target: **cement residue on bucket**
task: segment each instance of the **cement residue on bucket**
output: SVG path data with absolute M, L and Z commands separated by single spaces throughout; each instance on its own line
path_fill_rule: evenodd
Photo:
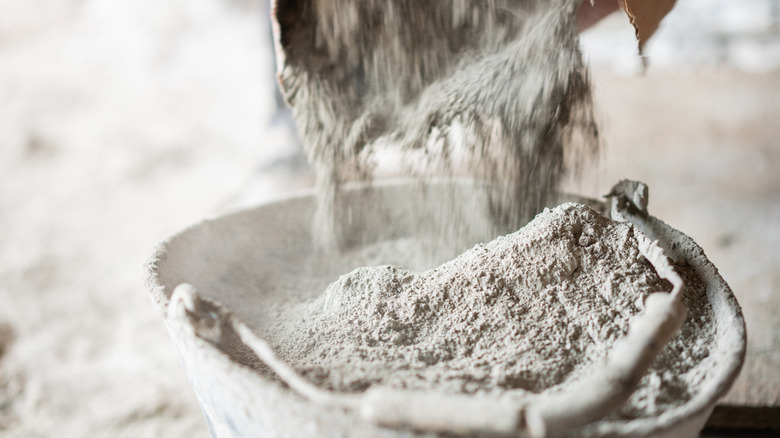
M 638 249 L 638 231 L 628 224 L 612 221 L 579 204 L 566 204 L 542 213 L 520 231 L 477 246 L 438 268 L 419 273 L 395 266 L 362 267 L 338 279 L 318 298 L 287 310 L 266 335 L 275 346 L 276 352 L 310 381 L 334 391 L 355 392 L 376 385 L 415 390 L 433 390 L 454 393 L 482 393 L 523 398 L 558 388 L 586 377 L 602 362 L 616 340 L 624 336 L 633 317 L 641 311 L 647 294 L 670 289 Z M 707 341 L 712 334 L 710 312 L 701 283 L 694 275 L 682 274 L 687 280 L 684 301 L 691 312 L 679 335 L 661 353 L 635 393 L 616 415 L 629 418 L 655 415 L 668 407 L 683 404 L 695 393 L 694 387 L 704 376 L 687 374 L 708 355 Z M 405 242 L 409 252 L 420 251 L 412 239 Z M 390 244 L 392 252 L 403 248 Z

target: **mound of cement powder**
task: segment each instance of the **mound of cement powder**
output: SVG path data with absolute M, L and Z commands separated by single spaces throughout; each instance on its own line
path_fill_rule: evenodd
M 338 279 L 317 299 L 290 311 L 270 336 L 280 355 L 311 381 L 335 391 L 359 391 L 376 384 L 408 389 L 471 393 L 476 392 L 510 393 L 523 397 L 583 377 L 603 360 L 613 343 L 626 333 L 632 317 L 641 311 L 647 294 L 670 289 L 639 250 L 633 226 L 613 221 L 580 204 L 566 204 L 542 213 L 520 231 L 477 246 L 438 268 L 419 273 L 394 266 L 362 267 Z M 706 306 L 700 305 L 704 291 L 689 277 L 685 303 L 694 308 L 679 337 L 668 346 L 623 411 L 624 416 L 649 415 L 667 405 L 681 403 L 688 399 L 688 388 L 699 377 L 684 374 L 708 354 L 705 345 L 695 338 L 706 333 Z

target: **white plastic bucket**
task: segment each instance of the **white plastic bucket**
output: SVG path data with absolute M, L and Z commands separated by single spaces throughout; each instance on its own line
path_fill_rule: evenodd
M 311 401 L 285 384 L 286 380 L 265 363 L 242 338 L 241 329 L 257 329 L 274 317 L 265 311 L 268 303 L 303 299 L 318 295 L 340 275 L 357 268 L 331 255 L 323 256 L 312 248 L 311 223 L 316 201 L 311 193 L 206 220 L 177 234 L 159 246 L 147 266 L 147 282 L 152 300 L 164 319 L 213 437 L 271 436 L 276 437 L 397 437 L 437 435 L 379 426 L 349 409 Z M 704 381 L 687 403 L 653 417 L 627 420 L 602 420 L 566 432 L 568 436 L 667 437 L 697 436 L 721 396 L 729 389 L 742 365 L 745 352 L 745 330 L 741 311 L 731 290 L 694 240 L 642 211 L 641 191 L 627 191 L 612 198 L 612 217 L 628 221 L 659 244 L 668 258 L 690 265 L 705 284 L 707 298 L 713 310 L 715 334 L 709 347 L 712 359 L 699 364 Z M 427 200 L 437 196 L 435 185 L 422 193 L 411 182 L 348 190 L 343 198 L 380 199 L 385 207 L 380 216 L 394 222 L 393 235 L 383 235 L 373 227 L 365 227 L 378 212 L 357 210 L 353 211 L 354 246 L 412 234 L 417 218 L 440 214 L 440 204 L 433 208 Z M 472 199 L 473 185 L 459 184 L 453 199 Z M 454 208 L 466 209 L 475 207 L 460 201 Z M 633 208 L 621 210 L 621 202 Z M 295 296 L 284 295 L 296 289 Z

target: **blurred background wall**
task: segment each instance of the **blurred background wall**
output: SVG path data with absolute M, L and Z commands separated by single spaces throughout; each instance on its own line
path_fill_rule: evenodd
M 673 10 L 664 20 L 660 29 L 647 45 L 647 53 L 654 71 L 664 70 L 685 71 L 719 68 L 732 68 L 743 72 L 758 73 L 770 72 L 780 68 L 780 3 L 776 0 L 745 0 L 738 2 L 723 0 L 678 0 Z M 639 72 L 640 64 L 634 55 L 636 46 L 626 36 L 625 18 L 615 13 L 597 28 L 583 36 L 583 43 L 590 56 L 592 66 L 604 68 L 617 73 L 630 74 Z

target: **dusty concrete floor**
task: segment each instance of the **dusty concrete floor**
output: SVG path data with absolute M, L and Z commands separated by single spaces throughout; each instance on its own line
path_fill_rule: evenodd
M 57 436 L 207 436 L 206 428 L 161 322 L 148 301 L 141 282 L 141 266 L 155 244 L 169 234 L 236 201 L 273 197 L 310 182 L 304 173 L 279 165 L 256 171 L 285 152 L 278 135 L 265 129 L 270 117 L 271 90 L 266 81 L 270 53 L 261 38 L 264 31 L 251 7 L 242 1 L 178 0 L 161 5 L 153 0 L 31 1 L 29 10 L 10 0 L 0 0 L 0 182 L 0 435 L 14 437 Z M 760 390 L 764 399 L 778 401 L 777 378 L 780 327 L 778 291 L 780 284 L 780 182 L 777 170 L 780 159 L 780 74 L 749 75 L 726 70 L 663 74 L 652 71 L 646 78 L 594 72 L 608 146 L 601 164 L 587 172 L 578 192 L 600 196 L 619 178 L 634 178 L 650 183 L 652 212 L 698 240 L 743 302 L 751 336 L 748 362 L 730 401 L 744 401 Z M 31 13 L 32 6 L 48 6 L 45 14 Z M 762 362 L 774 367 L 762 372 Z

